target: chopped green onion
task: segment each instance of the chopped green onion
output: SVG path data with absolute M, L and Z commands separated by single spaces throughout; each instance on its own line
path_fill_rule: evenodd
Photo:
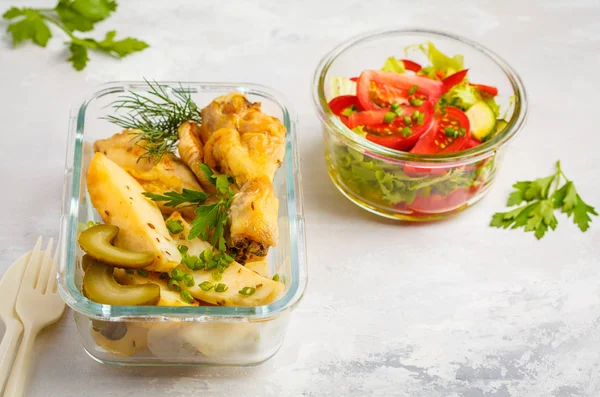
M 191 287 L 195 284 L 193 275 L 188 273 L 189 274 L 185 274 L 183 280 L 186 285 L 186 286 Z
M 444 128 L 445 135 L 449 137 L 454 137 L 455 133 L 455 129 L 449 126 L 448 126 Z
M 387 112 L 384 117 L 383 122 L 388 124 L 393 122 L 396 117 L 396 113 L 391 112 Z
M 176 221 L 171 219 L 166 222 L 166 225 L 168 229 L 171 234 L 176 234 L 184 230 L 184 229 L 180 221 Z
M 88 229 L 89 228 L 90 228 L 94 226 L 102 224 L 100 222 L 88 221 L 86 225 Z
M 412 119 L 416 121 L 421 113 L 417 110 L 418 111 L 414 111 L 412 115 Z
M 214 288 L 214 285 L 211 283 L 207 281 L 205 281 L 198 285 L 204 291 L 208 291 Z
M 125 272 L 128 274 L 134 274 L 134 270 L 130 269 L 125 269 Z
M 177 281 L 182 281 L 186 273 L 179 269 L 176 268 L 172 270 L 171 275 L 172 279 L 176 280 Z
M 137 271 L 138 275 L 143 276 L 141 277 L 145 277 L 147 278 L 149 274 L 147 270 L 143 269 L 138 269 Z
M 215 291 L 218 292 L 225 292 L 228 288 L 228 286 L 224 284 L 220 283 L 218 283 L 215 287 Z
M 400 104 L 396 101 L 392 103 L 390 107 L 392 112 L 396 112 L 400 107 Z
M 237 292 L 241 295 L 249 296 L 253 295 L 256 291 L 257 290 L 253 287 L 243 287 L 242 289 Z
M 178 282 L 178 281 L 173 278 L 171 278 L 170 280 L 169 278 L 168 285 L 167 283 L 169 289 L 173 291 L 177 292 L 181 291 L 181 288 Z
M 165 272 L 163 272 L 159 277 L 159 279 L 163 280 L 169 278 L 169 274 Z
M 403 119 L 404 123 L 408 126 L 412 125 L 412 121 L 410 117 L 408 116 L 404 116 Z
M 410 137 L 412 134 L 412 129 L 409 127 L 404 127 L 401 131 L 404 137 Z
M 463 127 L 462 126 L 459 130 L 459 134 L 462 138 L 463 135 L 464 137 L 466 133 L 466 129 Z
M 277 280 L 278 282 L 280 278 L 279 274 L 276 273 L 272 278 L 272 280 L 277 282 Z
M 341 113 L 342 115 L 346 116 L 350 116 L 357 111 L 355 105 L 352 105 L 344 109 Z
M 183 255 L 187 254 L 189 247 L 184 245 L 180 245 L 177 247 L 179 252 Z
M 185 290 L 182 290 L 180 294 L 180 298 L 184 301 L 191 304 L 195 302 L 194 298 L 193 297 L 189 291 Z
M 215 260 L 211 260 L 207 262 L 206 265 L 205 269 L 208 271 L 210 271 L 216 269 L 218 265 L 218 262 Z
M 205 249 L 201 254 L 201 258 L 206 262 L 208 262 L 212 260 L 213 254 L 212 249 Z
M 409 95 L 414 95 L 419 88 L 418 86 L 414 85 L 409 89 Z
M 424 124 L 424 120 L 425 114 L 423 113 L 419 113 L 418 119 L 417 122 L 418 125 L 422 125 Z
M 182 263 L 187 266 L 190 270 L 200 270 L 203 266 L 203 264 L 198 256 L 186 256 L 182 259 L 181 263 Z
M 414 98 L 410 100 L 410 103 L 415 106 L 420 106 L 424 103 L 423 100 L 416 98 Z

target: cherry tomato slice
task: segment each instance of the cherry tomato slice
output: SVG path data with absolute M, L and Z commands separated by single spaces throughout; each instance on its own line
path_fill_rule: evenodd
M 348 125 L 348 116 L 343 115 L 342 111 L 349 107 L 354 105 L 358 109 L 356 110 L 361 110 L 360 104 L 356 96 L 348 95 L 343 95 L 333 98 L 328 104 L 332 112 L 333 113 L 340 118 L 342 122 L 346 125 Z
M 471 137 L 469 120 L 465 113 L 458 109 L 447 105 L 445 115 L 438 113 L 435 116 L 434 124 L 432 129 L 422 136 L 415 146 L 410 153 L 429 154 L 447 153 L 456 152 L 464 149 Z M 451 128 L 457 131 L 464 127 L 464 135 L 455 137 L 447 135 L 446 128 Z
M 351 77 L 350 80 L 354 82 L 358 82 L 358 79 L 360 78 L 356 77 Z
M 467 74 L 469 69 L 464 69 L 449 76 L 442 80 L 443 86 L 443 93 L 444 93 L 448 92 L 451 88 L 463 81 Z
M 403 62 L 406 70 L 408 70 L 412 71 L 416 73 L 420 71 L 422 68 L 423 67 L 419 64 L 413 61 L 406 59 L 402 59 L 401 61 Z
M 363 108 L 367 110 L 375 110 L 389 107 L 392 103 L 397 102 L 401 104 L 409 102 L 409 96 L 416 100 L 436 102 L 440 97 L 442 93 L 442 83 L 422 76 L 372 70 L 366 70 L 362 72 L 357 85 L 357 96 Z M 411 96 L 410 91 L 413 86 L 418 86 L 417 91 Z
M 402 115 L 395 118 L 392 123 L 382 123 L 365 125 L 364 129 L 367 133 L 366 138 L 371 141 L 380 145 L 396 150 L 407 151 L 411 150 L 422 135 L 432 128 L 433 120 L 433 106 L 430 102 L 426 102 L 419 107 L 409 106 L 401 106 L 402 111 Z M 416 111 L 423 113 L 422 120 L 422 124 L 419 124 L 417 119 L 414 115 Z M 403 131 L 406 127 L 410 128 L 410 135 L 405 136 Z M 405 116 L 410 118 L 409 124 L 406 123 Z
M 412 203 L 407 206 L 410 210 L 425 214 L 435 214 L 449 212 L 457 209 L 463 206 L 474 194 L 469 189 L 459 188 L 445 195 L 437 193 L 426 196 L 418 195 Z
M 496 87 L 480 84 L 469 84 L 479 90 L 482 93 L 487 94 L 491 96 L 495 96 L 498 95 L 498 90 Z

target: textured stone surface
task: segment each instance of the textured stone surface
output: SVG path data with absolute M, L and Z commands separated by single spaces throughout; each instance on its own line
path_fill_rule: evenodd
M 554 161 L 560 158 L 586 200 L 600 206 L 600 131 L 595 120 L 600 105 L 594 88 L 600 87 L 600 4 L 596 1 L 381 1 L 371 7 L 367 1 L 159 1 L 121 1 L 120 10 L 109 21 L 98 26 L 99 34 L 111 29 L 148 40 L 153 48 L 122 62 L 94 55 L 86 71 L 76 74 L 64 60 L 67 56 L 60 37 L 52 40 L 45 51 L 29 44 L 13 51 L 5 34 L 0 40 L 0 116 L 3 136 L 0 145 L 1 214 L 0 219 L 0 274 L 41 235 L 57 236 L 69 107 L 107 80 L 138 80 L 143 76 L 159 80 L 206 81 L 246 81 L 268 85 L 286 93 L 299 114 L 310 280 L 305 298 L 293 315 L 287 339 L 278 355 L 261 367 L 234 369 L 195 368 L 175 369 L 105 367 L 90 360 L 81 348 L 71 315 L 41 335 L 36 346 L 37 358 L 29 395 L 34 397 L 211 396 L 261 396 L 560 397 L 600 395 L 600 221 L 583 235 L 561 216 L 559 229 L 539 242 L 522 232 L 497 230 L 486 227 L 493 212 L 502 209 L 513 181 L 550 174 Z M 371 216 L 344 199 L 329 182 L 322 154 L 320 128 L 309 97 L 314 66 L 329 48 L 350 36 L 375 28 L 395 26 L 441 27 L 483 43 L 504 57 L 522 76 L 530 97 L 530 117 L 524 133 L 513 143 L 494 187 L 481 203 L 453 220 L 427 225 L 401 225 Z M 0 0 L 2 10 L 18 1 Z M 47 7 L 52 0 L 26 2 Z

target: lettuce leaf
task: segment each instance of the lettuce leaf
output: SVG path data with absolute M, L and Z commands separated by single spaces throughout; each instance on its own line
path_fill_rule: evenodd
M 405 73 L 406 70 L 403 62 L 400 60 L 394 57 L 391 57 L 387 58 L 381 70 L 384 71 L 388 72 Z
M 427 71 L 424 73 L 432 74 L 437 70 L 441 71 L 445 77 L 464 69 L 464 57 L 461 55 L 455 55 L 451 58 L 438 50 L 432 42 L 427 42 L 429 43 L 419 45 L 419 49 L 426 55 L 431 63 L 432 70 Z

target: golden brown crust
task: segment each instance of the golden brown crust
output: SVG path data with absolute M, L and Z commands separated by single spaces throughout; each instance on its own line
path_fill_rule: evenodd
M 132 131 L 126 130 L 107 139 L 99 140 L 94 143 L 94 151 L 102 153 L 121 167 L 137 180 L 147 192 L 161 194 L 167 191 L 176 191 L 181 192 L 184 188 L 194 190 L 203 190 L 195 176 L 182 160 L 171 153 L 167 153 L 157 162 L 147 158 L 140 158 L 146 150 L 136 144 L 133 138 Z M 182 210 L 183 215 L 190 220 L 195 216 L 194 211 L 195 207 L 187 207 Z M 157 202 L 162 213 L 169 214 L 175 210 L 171 207 L 164 206 L 162 202 Z
M 200 128 L 197 123 L 190 121 L 182 123 L 178 130 L 179 141 L 178 144 L 178 150 L 182 160 L 190 169 L 194 174 L 206 192 L 213 193 L 215 189 L 211 182 L 206 177 L 203 171 L 199 168 L 199 164 L 204 163 L 204 148 L 199 136 L 199 132 Z

